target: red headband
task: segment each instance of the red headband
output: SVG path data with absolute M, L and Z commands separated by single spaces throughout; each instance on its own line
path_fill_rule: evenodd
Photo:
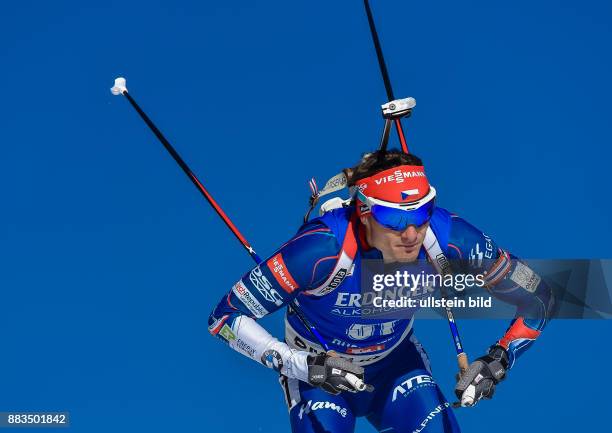
M 402 165 L 402 166 L 393 167 L 358 181 L 355 185 L 365 196 L 395 203 L 410 203 L 421 199 L 427 195 L 430 189 L 429 183 L 425 174 L 423 166 Z

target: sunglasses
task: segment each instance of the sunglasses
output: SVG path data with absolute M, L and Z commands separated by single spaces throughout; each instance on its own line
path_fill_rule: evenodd
M 368 197 L 359 191 L 356 192 L 359 200 L 366 204 L 373 218 L 381 225 L 389 229 L 396 231 L 404 231 L 410 226 L 420 227 L 430 221 L 435 207 L 435 189 L 432 188 L 428 195 L 418 202 L 410 203 L 394 203 Z

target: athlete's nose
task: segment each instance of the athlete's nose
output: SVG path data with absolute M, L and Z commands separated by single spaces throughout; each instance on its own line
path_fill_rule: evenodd
M 403 242 L 409 243 L 411 244 L 416 242 L 418 237 L 418 233 L 415 226 L 414 225 L 410 225 L 402 232 L 401 233 L 401 238 Z

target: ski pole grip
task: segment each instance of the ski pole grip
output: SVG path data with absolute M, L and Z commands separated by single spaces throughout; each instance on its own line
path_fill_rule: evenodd
M 457 355 L 457 360 L 460 372 L 462 374 L 466 372 L 468 368 L 469 364 L 467 356 L 468 355 L 464 352 Z
M 356 376 L 350 373 L 345 374 L 345 379 L 358 391 L 365 391 L 366 389 L 366 384 L 360 379 Z

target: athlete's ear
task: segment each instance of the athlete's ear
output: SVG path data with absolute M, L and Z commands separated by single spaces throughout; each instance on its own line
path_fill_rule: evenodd
M 364 226 L 369 227 L 370 222 L 369 219 L 369 214 L 365 214 L 367 215 L 362 215 L 359 217 L 361 222 Z

